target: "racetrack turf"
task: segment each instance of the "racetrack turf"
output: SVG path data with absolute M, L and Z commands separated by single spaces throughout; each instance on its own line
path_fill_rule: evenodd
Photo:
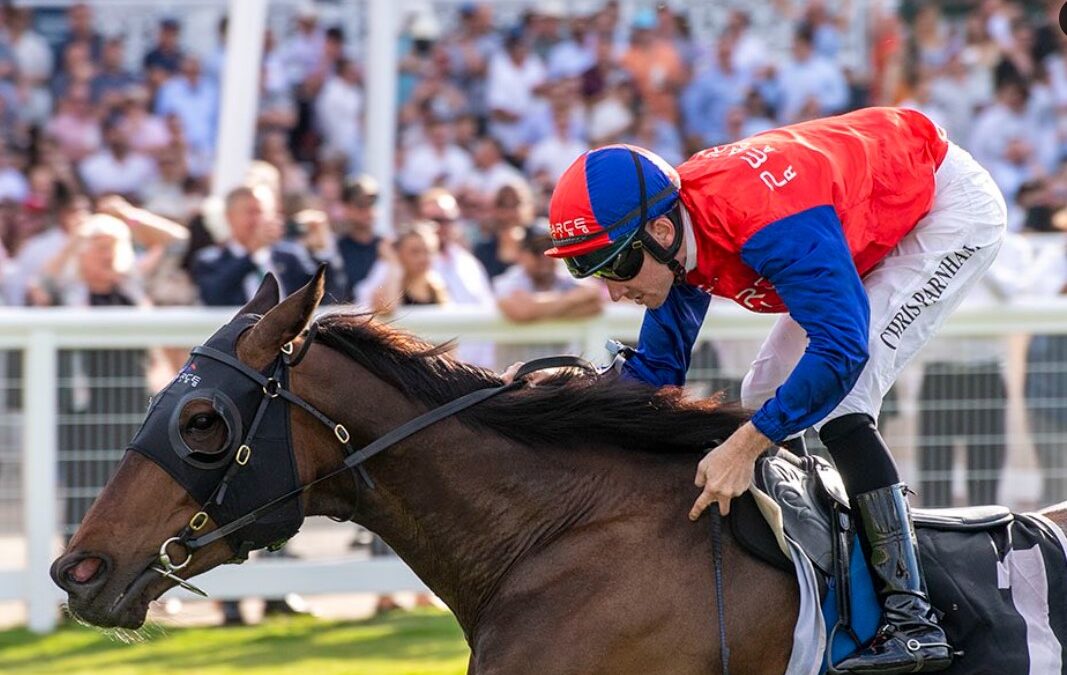
M 57 674 L 130 675 L 173 673 L 214 675 L 251 673 L 333 675 L 461 675 L 466 672 L 469 651 L 452 616 L 441 612 L 423 610 L 393 614 L 361 622 L 329 622 L 306 617 L 271 619 L 257 626 L 216 628 L 149 628 L 143 641 L 129 645 L 90 629 L 67 623 L 51 635 L 37 636 L 23 629 L 0 632 L 0 674 Z

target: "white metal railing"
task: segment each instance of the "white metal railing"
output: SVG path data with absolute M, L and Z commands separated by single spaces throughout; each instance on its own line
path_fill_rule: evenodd
M 232 317 L 232 310 L 196 308 L 154 309 L 100 308 L 92 309 L 0 309 L 0 349 L 18 350 L 23 354 L 21 439 L 23 536 L 26 544 L 25 565 L 6 569 L 0 560 L 0 600 L 22 600 L 28 603 L 29 626 L 36 631 L 49 631 L 55 626 L 57 601 L 63 596 L 48 577 L 48 568 L 57 550 L 58 503 L 57 490 L 57 356 L 62 349 L 97 349 L 195 345 Z M 608 337 L 635 341 L 642 315 L 640 308 L 612 305 L 600 316 L 587 321 L 549 322 L 519 326 L 505 321 L 492 310 L 411 308 L 395 319 L 397 324 L 429 340 L 489 341 L 500 345 L 579 344 L 585 357 L 604 362 L 603 346 Z M 422 587 L 417 578 L 399 561 L 360 561 L 346 560 L 265 561 L 239 568 L 221 568 L 204 575 L 203 585 L 219 598 L 237 598 L 248 594 L 267 595 L 294 591 L 309 593 L 413 590 Z M 960 310 L 945 327 L 943 335 L 975 337 L 1004 337 L 1025 334 L 1067 334 L 1067 303 L 1041 300 L 994 307 Z M 700 340 L 759 340 L 766 332 L 775 317 L 748 313 L 730 305 L 713 304 Z

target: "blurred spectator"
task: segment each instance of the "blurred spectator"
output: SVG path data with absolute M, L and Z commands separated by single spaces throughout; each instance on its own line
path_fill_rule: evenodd
M 735 66 L 732 58 L 736 50 L 735 42 L 724 34 L 715 46 L 715 61 L 699 72 L 686 89 L 681 101 L 685 131 L 690 148 L 703 148 L 731 142 L 726 132 L 726 117 L 729 110 L 744 103 L 750 84 L 750 77 Z
M 325 34 L 318 23 L 318 11 L 313 1 L 306 0 L 298 6 L 296 14 L 296 31 L 280 46 L 280 54 L 289 85 L 296 85 L 314 77 L 322 77 L 323 73 Z
M 603 90 L 590 104 L 588 127 L 588 139 L 591 146 L 596 147 L 617 142 L 632 129 L 634 124 L 635 92 L 631 84 L 622 73 L 617 72 L 610 75 Z
M 487 77 L 490 61 L 501 45 L 500 37 L 494 30 L 491 4 L 486 2 L 481 3 L 466 3 L 459 8 L 460 22 L 458 33 L 445 47 L 448 60 L 448 73 L 462 93 L 470 108 L 477 115 L 482 118 L 489 116 L 489 104 L 487 100 Z
M 809 26 L 803 26 L 795 32 L 791 60 L 785 62 L 778 73 L 776 83 L 781 96 L 779 120 L 786 124 L 841 112 L 845 109 L 848 102 L 848 88 L 841 66 L 815 53 L 813 46 L 813 29 Z
M 1001 57 L 994 70 L 994 82 L 998 84 L 1007 79 L 1014 79 L 1032 82 L 1037 76 L 1037 63 L 1033 57 L 1034 37 L 1033 29 L 1028 19 L 1021 17 L 1012 20 L 1010 46 L 1002 51 Z
M 523 120 L 523 141 L 517 156 L 513 158 L 517 166 L 525 162 L 533 145 L 554 134 L 554 125 L 553 118 L 558 112 L 568 119 L 569 135 L 584 139 L 586 135 L 586 105 L 581 93 L 581 82 L 579 78 L 571 77 L 547 82 L 542 96 L 536 99 Z
M 7 6 L 7 22 L 8 40 L 11 47 L 19 76 L 35 87 L 47 82 L 53 73 L 54 65 L 54 55 L 46 40 L 32 28 L 32 11 L 28 8 Z
M 155 46 L 146 53 L 143 60 L 143 66 L 146 72 L 148 82 L 152 88 L 158 88 L 182 69 L 182 62 L 184 54 L 181 48 L 181 26 L 178 20 L 167 17 L 160 22 Z
M 54 100 L 59 100 L 69 95 L 73 89 L 82 85 L 90 85 L 96 71 L 98 60 L 91 60 L 88 42 L 76 41 L 66 46 L 59 70 L 51 79 L 50 84 Z
M 129 88 L 138 83 L 138 78 L 125 68 L 125 50 L 124 39 L 118 35 L 107 39 L 104 45 L 102 60 L 99 69 L 90 82 L 90 93 L 92 101 L 96 104 L 102 103 L 109 108 L 119 103 Z
M 501 274 L 518 260 L 520 247 L 528 227 L 532 224 L 534 216 L 532 198 L 524 182 L 502 185 L 492 197 L 492 208 L 483 226 L 483 232 L 480 241 L 474 246 L 473 253 L 491 279 Z
M 539 95 L 545 82 L 546 72 L 541 59 L 535 54 L 531 54 L 525 37 L 521 30 L 516 28 L 511 30 L 506 37 L 503 51 L 493 56 L 489 64 L 487 82 L 487 100 L 490 111 L 489 133 L 498 141 L 506 154 L 510 156 L 518 152 L 524 140 L 522 133 L 522 119 L 533 103 L 534 97 Z
M 149 156 L 132 151 L 119 120 L 113 119 L 106 123 L 103 130 L 105 147 L 98 152 L 84 159 L 79 165 L 79 173 L 90 195 L 95 197 L 108 193 L 120 194 L 129 198 L 142 198 L 144 189 L 156 178 L 156 161 Z
M 672 122 L 677 120 L 676 98 L 685 84 L 686 71 L 675 45 L 659 38 L 654 33 L 657 23 L 656 15 L 650 9 L 641 9 L 634 18 L 631 46 L 621 58 L 621 65 L 629 74 L 646 105 L 659 111 Z
M 1030 88 L 1022 80 L 1008 79 L 998 85 L 996 103 L 983 111 L 975 120 L 969 145 L 977 161 L 987 168 L 1009 203 L 1009 228 L 1018 229 L 1022 215 L 1012 206 L 1017 191 L 1022 184 L 1043 174 L 1052 162 L 1049 153 L 1055 153 L 1054 130 L 1043 126 L 1030 104 Z
M 409 195 L 419 195 L 432 187 L 461 188 L 472 169 L 472 162 L 468 153 L 453 142 L 453 125 L 445 120 L 431 117 L 426 126 L 426 142 L 418 145 L 405 152 L 404 160 L 397 176 L 398 182 L 403 191 Z
M 204 248 L 197 254 L 193 264 L 192 275 L 198 286 L 203 304 L 211 306 L 241 306 L 253 297 L 261 279 L 270 271 L 277 276 L 284 295 L 293 292 L 309 281 L 314 271 L 312 259 L 299 245 L 281 240 L 281 226 L 276 214 L 275 196 L 264 186 L 253 188 L 242 186 L 232 190 L 226 195 L 225 216 L 230 233 L 229 239 L 221 244 Z
M 651 150 L 673 166 L 680 164 L 686 159 L 682 138 L 678 130 L 677 126 L 664 117 L 648 111 L 639 116 L 632 136 L 627 139 L 629 143 Z
M 307 172 L 303 166 L 295 160 L 290 151 L 286 136 L 282 133 L 277 131 L 264 134 L 261 138 L 260 144 L 259 157 L 276 168 L 280 179 L 279 189 L 281 195 L 296 194 L 305 194 L 310 186 L 310 179 Z
M 59 55 L 65 54 L 70 44 L 75 43 L 84 43 L 88 49 L 88 58 L 94 61 L 99 60 L 102 54 L 103 38 L 94 28 L 93 14 L 88 2 L 74 2 L 67 11 L 67 31 L 59 47 Z
M 303 209 L 293 216 L 297 236 L 293 241 L 301 246 L 310 256 L 316 267 L 322 264 L 326 265 L 325 286 L 323 300 L 323 304 L 335 304 L 347 301 L 351 285 L 347 281 L 343 260 L 339 252 L 336 239 L 326 212 L 316 209 Z
M 118 219 L 128 227 L 139 252 L 137 266 L 142 288 L 151 305 L 175 306 L 196 304 L 198 296 L 197 288 L 180 264 L 190 239 L 187 228 L 169 219 L 145 209 L 137 208 L 118 195 L 110 195 L 98 201 L 98 211 Z M 174 364 L 176 368 L 184 359 L 184 354 L 178 353 Z
M 552 79 L 579 77 L 595 64 L 596 56 L 596 40 L 589 30 L 589 18 L 582 16 L 572 16 L 569 22 L 567 36 L 552 47 L 548 52 L 546 65 L 548 77 Z
M 919 7 L 914 20 L 910 47 L 916 70 L 929 75 L 935 75 L 946 67 L 959 46 L 953 44 L 950 28 L 945 20 L 940 5 L 929 3 Z
M 375 233 L 379 187 L 377 181 L 367 175 L 360 175 L 346 182 L 343 190 L 344 218 L 340 225 L 342 233 L 338 236 L 337 244 L 343 263 L 347 286 L 345 300 L 350 302 L 355 296 L 355 287 L 367 277 L 378 258 L 382 247 L 391 245 Z
M 192 155 L 189 168 L 191 174 L 198 176 L 206 172 L 214 150 L 219 100 L 219 94 L 216 84 L 202 77 L 199 57 L 187 55 L 181 59 L 180 73 L 167 80 L 160 89 L 157 98 L 156 113 L 165 117 L 171 114 L 179 121 L 183 136 Z
M 165 121 L 160 117 L 152 113 L 150 107 L 150 98 L 148 92 L 143 86 L 137 85 L 127 88 L 123 95 L 121 126 L 132 151 L 153 155 L 171 145 L 173 139 Z
M 449 295 L 433 263 L 438 253 L 438 239 L 434 232 L 432 224 L 420 222 L 398 236 L 395 244 L 382 245 L 380 256 L 369 276 L 358 286 L 356 302 L 376 313 L 389 314 L 398 306 L 425 305 L 442 305 L 449 302 Z
M 1022 230 L 1033 232 L 1067 231 L 1067 163 L 1062 163 L 1056 175 L 1026 182 L 1021 185 L 1016 196 L 1018 207 L 1023 210 Z
M 435 268 L 444 282 L 449 297 L 458 304 L 471 305 L 485 305 L 491 301 L 491 292 L 487 275 L 481 264 L 469 249 L 462 226 L 458 204 L 453 194 L 441 188 L 427 190 L 419 199 L 419 218 L 436 224 L 440 253 L 435 259 Z
M 972 133 L 972 127 L 977 110 L 988 101 L 985 85 L 976 85 L 970 69 L 964 59 L 964 52 L 958 52 L 951 56 L 939 75 L 935 76 L 929 86 L 930 102 L 941 111 L 943 118 L 940 122 L 953 142 L 968 147 Z
M 24 173 L 24 167 L 16 165 L 11 148 L 0 145 L 0 202 L 9 201 L 23 203 L 29 195 L 29 184 Z
M 153 180 L 146 184 L 141 191 L 145 209 L 176 221 L 186 222 L 198 211 L 201 196 L 194 190 L 190 190 L 192 181 L 188 176 L 183 155 L 178 149 L 168 148 L 160 152 L 157 156 L 156 164 L 157 172 Z
M 51 297 L 40 293 L 40 289 L 34 291 L 36 297 L 29 296 L 32 287 L 39 287 L 38 281 L 44 267 L 56 254 L 63 249 L 74 234 L 79 231 L 85 221 L 91 214 L 91 204 L 87 197 L 62 190 L 55 202 L 55 220 L 48 229 L 30 238 L 19 248 L 12 262 L 12 272 L 6 277 L 5 296 L 7 304 L 19 306 L 28 304 L 43 305 L 51 304 Z
M 503 185 L 519 182 L 525 182 L 525 177 L 518 169 L 504 161 L 500 144 L 493 137 L 483 137 L 475 141 L 472 155 L 473 165 L 462 183 L 461 191 L 476 193 L 481 197 L 487 198 L 496 193 Z
M 743 9 L 732 9 L 722 36 L 734 44 L 732 56 L 732 65 L 738 72 L 751 77 L 767 65 L 770 53 L 764 40 L 751 27 L 751 21 L 749 16 Z
M 557 260 L 543 255 L 553 244 L 546 228 L 533 227 L 525 231 L 517 258 L 517 263 L 493 281 L 493 286 L 498 308 L 509 319 L 516 322 L 526 322 L 550 319 L 584 318 L 600 313 L 605 298 L 596 283 L 586 280 L 579 281 L 572 278 Z
M 101 146 L 102 136 L 99 121 L 92 107 L 88 84 L 81 84 L 72 87 L 66 95 L 59 99 L 58 114 L 49 121 L 45 128 L 45 135 L 54 140 L 60 153 L 71 162 L 78 162 L 94 152 Z
M 336 73 L 328 77 L 316 101 L 316 113 L 317 125 L 322 137 L 321 160 L 329 162 L 339 162 L 348 172 L 355 173 L 359 171 L 362 149 L 361 137 L 363 104 L 363 94 L 360 71 L 356 63 L 348 59 L 340 59 Z
M 837 60 L 842 46 L 842 28 L 840 17 L 834 15 L 828 10 L 825 0 L 810 0 L 801 19 L 801 24 L 812 27 L 812 41 L 815 53 L 828 60 Z
M 588 144 L 574 133 L 573 115 L 568 108 L 554 107 L 551 112 L 552 122 L 551 132 L 533 146 L 526 158 L 525 172 L 544 187 L 552 187 L 558 179 L 574 159 L 590 148 Z

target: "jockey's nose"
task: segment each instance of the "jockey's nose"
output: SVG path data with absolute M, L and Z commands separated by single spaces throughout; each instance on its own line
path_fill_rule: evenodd
M 619 282 L 606 280 L 606 282 L 612 301 L 617 302 L 625 296 L 625 287 Z
M 72 595 L 86 595 L 97 589 L 104 584 L 107 578 L 110 566 L 106 559 L 81 552 L 72 552 L 55 560 L 50 571 L 52 578 L 58 586 Z

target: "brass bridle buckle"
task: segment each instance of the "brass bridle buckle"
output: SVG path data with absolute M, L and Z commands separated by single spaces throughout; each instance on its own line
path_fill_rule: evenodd
M 162 576 L 176 582 L 182 588 L 206 598 L 209 594 L 174 573 L 183 569 L 188 566 L 192 559 L 193 555 L 192 551 L 188 549 L 180 537 L 172 537 L 163 542 L 160 548 L 157 565 L 153 565 L 149 568 Z M 171 558 L 167 548 L 173 543 L 179 543 L 185 550 L 186 556 L 182 562 L 176 565 Z

